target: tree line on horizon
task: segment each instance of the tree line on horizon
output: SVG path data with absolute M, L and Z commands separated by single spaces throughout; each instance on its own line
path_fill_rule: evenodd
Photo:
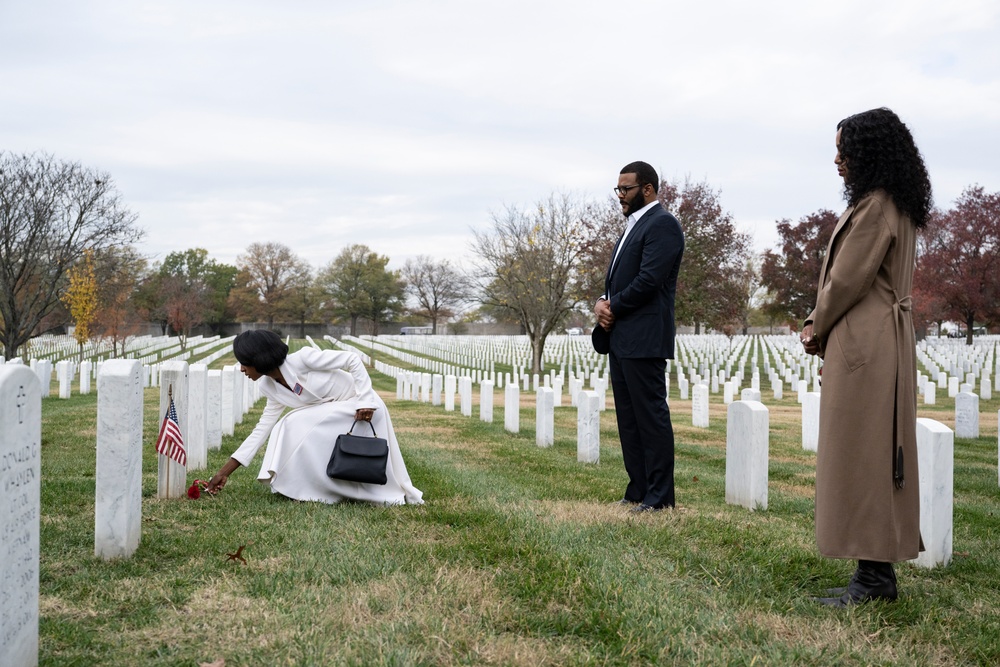
M 80 346 L 92 335 L 111 340 L 115 350 L 150 321 L 185 340 L 194 328 L 238 321 L 316 323 L 342 323 L 355 335 L 362 320 L 375 335 L 386 321 L 429 322 L 434 332 L 446 321 L 456 333 L 469 321 L 516 322 L 531 340 L 537 370 L 546 338 L 566 326 L 592 326 L 592 304 L 603 291 L 605 270 L 624 222 L 618 200 L 590 201 L 564 194 L 552 194 L 528 207 L 512 205 L 490 215 L 490 224 L 472 232 L 473 266 L 464 269 L 446 260 L 419 255 L 397 270 L 388 269 L 389 258 L 360 243 L 346 246 L 325 265 L 315 268 L 282 243 L 250 243 L 233 266 L 214 260 L 205 249 L 196 247 L 169 253 L 161 262 L 150 262 L 136 247 L 143 234 L 108 174 L 43 154 L 0 153 L 0 341 L 9 360 L 33 336 L 73 323 Z M 779 246 L 755 256 L 749 234 L 739 231 L 731 214 L 722 209 L 720 191 L 703 182 L 662 180 L 659 201 L 679 219 L 685 235 L 685 252 L 678 280 L 676 322 L 732 335 L 754 326 L 790 325 L 793 329 L 811 309 L 823 255 L 839 216 L 825 208 L 793 221 L 777 220 Z M 1000 195 L 975 186 L 966 189 L 950 210 L 936 210 L 920 237 L 914 287 L 914 320 L 918 327 L 950 320 L 964 322 L 970 344 L 974 324 L 996 325 L 1000 313 Z

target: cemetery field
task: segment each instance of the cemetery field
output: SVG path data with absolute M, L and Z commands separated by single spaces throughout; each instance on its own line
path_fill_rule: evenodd
M 424 492 L 426 505 L 383 508 L 355 502 L 332 506 L 283 500 L 255 481 L 260 454 L 251 468 L 236 471 L 219 497 L 156 500 L 156 458 L 152 449 L 159 423 L 159 388 L 145 389 L 142 527 L 141 545 L 130 559 L 109 561 L 94 558 L 95 394 L 43 399 L 39 653 L 41 665 L 249 665 L 994 665 L 1000 663 L 1000 497 L 997 472 L 997 399 L 981 402 L 980 439 L 955 441 L 954 558 L 946 568 L 930 570 L 898 565 L 901 600 L 840 610 L 821 607 L 807 598 L 846 583 L 854 564 L 823 559 L 815 551 L 812 514 L 815 454 L 801 449 L 801 409 L 791 391 L 782 402 L 767 401 L 770 423 L 769 508 L 755 512 L 725 503 L 726 412 L 720 394 L 710 396 L 710 428 L 692 427 L 691 406 L 672 386 L 671 405 L 677 441 L 677 509 L 638 517 L 611 503 L 621 497 L 625 482 L 611 396 L 601 418 L 600 464 L 577 463 L 575 407 L 556 408 L 554 447 L 536 447 L 533 402 L 523 395 L 519 435 L 504 431 L 503 390 L 496 391 L 493 424 L 478 420 L 478 386 L 472 419 L 427 403 L 396 400 L 396 380 L 373 372 L 376 387 L 387 403 L 413 483 Z M 263 405 L 261 401 L 210 456 L 208 470 L 188 472 L 188 482 L 210 477 L 253 427 Z M 918 412 L 954 427 L 952 399 Z M 245 564 L 227 557 L 241 547 Z

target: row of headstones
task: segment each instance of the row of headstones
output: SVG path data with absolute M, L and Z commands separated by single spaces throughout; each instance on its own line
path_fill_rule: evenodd
M 29 366 L 40 378 L 42 397 L 48 397 L 51 392 L 52 375 L 55 374 L 58 385 L 58 396 L 63 399 L 71 399 L 72 385 L 79 371 L 79 393 L 84 396 L 90 393 L 92 380 L 99 372 L 103 361 L 93 362 L 87 359 L 79 363 L 66 360 L 59 361 L 54 364 L 49 360 L 32 358 Z M 207 365 L 230 353 L 231 348 L 227 345 L 231 342 L 232 337 L 223 341 L 214 341 L 208 349 L 223 345 L 220 349 L 202 358 L 199 363 Z M 143 365 L 143 387 L 158 386 L 161 364 Z M 21 364 L 21 359 L 10 360 L 12 364 Z M 0 356 L 0 366 L 6 362 Z
M 473 381 L 472 377 L 421 373 L 403 370 L 380 362 L 375 365 L 380 372 L 395 377 L 397 382 L 397 400 L 416 400 L 438 406 L 443 404 L 444 411 L 455 411 L 456 399 L 462 416 L 472 417 L 473 411 Z M 577 439 L 578 461 L 583 462 L 599 462 L 600 435 L 600 413 L 607 408 L 608 379 L 595 374 L 590 377 L 591 390 L 585 390 L 585 379 L 570 376 L 568 394 L 572 405 L 578 407 Z M 562 378 L 553 371 L 543 376 L 533 375 L 532 380 L 535 391 L 535 413 L 536 445 L 546 447 L 554 444 L 554 409 L 562 405 Z M 520 384 L 508 378 L 504 394 L 504 429 L 512 433 L 520 433 Z M 479 382 L 479 420 L 492 424 L 494 415 L 494 383 L 487 379 Z M 524 391 L 529 391 L 526 375 Z
M 393 343 L 393 346 L 371 339 L 365 340 L 349 336 L 345 336 L 339 341 L 329 336 L 325 338 L 336 346 L 361 351 L 362 346 L 373 349 L 393 357 L 409 365 L 419 367 L 433 374 L 462 376 L 469 375 L 477 383 L 489 378 L 498 388 L 504 387 L 504 378 L 510 376 L 522 378 L 528 374 L 524 371 L 530 362 L 507 359 L 500 362 L 513 365 L 515 369 L 513 375 L 495 372 L 495 360 L 485 358 L 463 359 L 470 362 L 466 367 L 455 366 L 449 363 L 464 360 L 459 356 L 448 352 L 433 345 L 412 343 L 408 338 L 426 338 L 428 337 L 385 336 L 380 338 Z M 575 375 L 587 378 L 593 373 L 606 372 L 606 358 L 575 364 Z M 559 373 L 565 378 L 567 371 L 573 373 L 574 363 L 559 362 Z M 440 359 L 431 358 L 401 351 L 395 345 L 427 355 L 441 355 Z M 455 337 L 442 337 L 450 341 Z
M 41 384 L 36 373 L 20 363 L 0 366 L 0 536 L 0 627 L 0 665 L 16 667 L 38 664 L 39 543 L 41 460 Z M 106 559 L 131 556 L 139 546 L 141 528 L 143 403 L 142 366 L 138 360 L 110 360 L 103 364 L 97 380 L 98 390 L 95 498 L 95 555 Z M 209 422 L 214 411 L 231 407 L 229 425 L 242 418 L 242 412 L 260 396 L 255 383 L 234 383 L 234 367 L 210 372 L 205 365 L 189 365 L 183 361 L 168 361 L 163 364 L 159 415 L 165 415 L 171 394 L 188 455 L 187 467 L 158 453 L 157 498 L 179 498 L 185 495 L 187 468 L 205 467 L 208 441 L 216 431 Z

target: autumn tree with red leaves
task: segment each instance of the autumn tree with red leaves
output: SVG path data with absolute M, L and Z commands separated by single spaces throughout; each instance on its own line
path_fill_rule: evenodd
M 676 322 L 694 325 L 695 333 L 699 333 L 702 323 L 719 331 L 742 327 L 747 299 L 748 279 L 747 272 L 752 249 L 750 235 L 738 231 L 731 214 L 722 210 L 719 193 L 706 182 L 695 183 L 686 180 L 682 185 L 662 179 L 658 197 L 663 206 L 677 218 L 683 231 L 685 248 L 678 278 L 676 301 Z
M 761 269 L 761 282 L 768 292 L 768 298 L 762 310 L 774 321 L 800 322 L 810 313 L 815 304 L 819 275 L 828 244 L 839 217 L 830 210 L 823 209 L 803 217 L 794 225 L 788 218 L 777 222 L 777 229 L 781 242 L 780 249 L 765 251 Z
M 918 314 L 937 319 L 949 315 L 966 325 L 966 344 L 971 345 L 975 323 L 995 323 L 1000 317 L 1000 204 L 1000 193 L 988 193 L 980 186 L 967 187 L 949 211 L 933 213 L 924 231 L 914 279 L 914 293 Z

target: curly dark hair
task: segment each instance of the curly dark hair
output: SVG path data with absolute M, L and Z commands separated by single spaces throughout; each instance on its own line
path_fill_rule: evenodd
M 879 188 L 884 189 L 892 198 L 897 208 L 909 217 L 918 228 L 926 226 L 932 207 L 932 196 L 930 180 L 923 159 L 908 128 L 892 110 L 883 107 L 855 114 L 839 122 L 837 126 L 841 131 L 839 150 L 842 160 L 846 163 L 845 195 L 849 205 L 854 206 L 864 197 Z

